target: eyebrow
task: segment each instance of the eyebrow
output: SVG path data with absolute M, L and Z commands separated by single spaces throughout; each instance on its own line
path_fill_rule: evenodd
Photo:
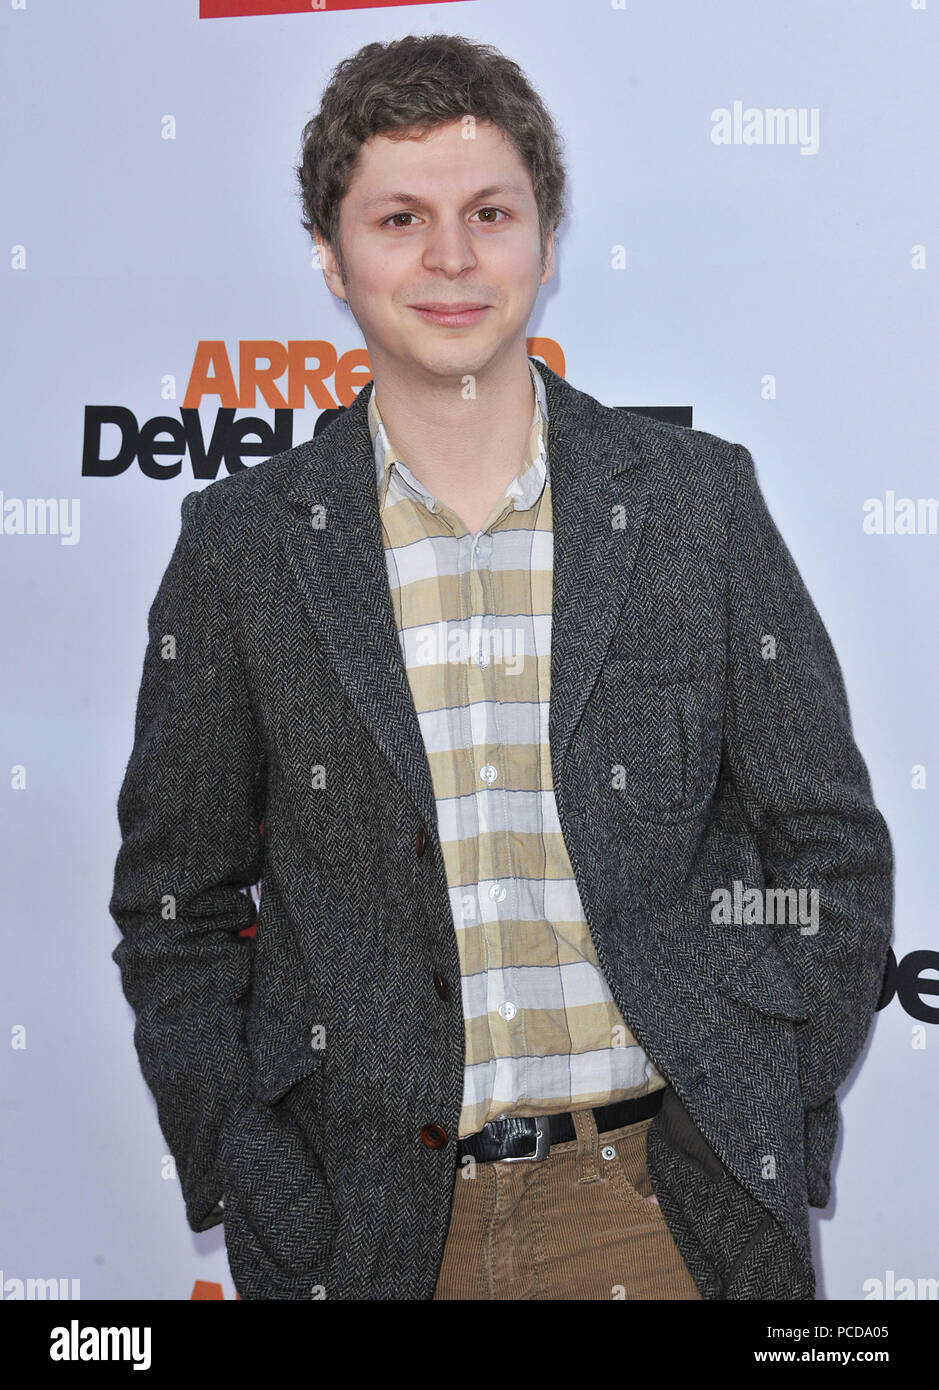
M 374 195 L 363 202 L 363 210 L 368 211 L 390 203 L 404 203 L 423 208 L 428 206 L 418 194 L 401 191 L 389 191 Z M 505 183 L 480 189 L 466 200 L 467 205 L 483 199 L 503 195 L 507 193 L 523 196 L 529 191 L 524 186 L 514 183 Z

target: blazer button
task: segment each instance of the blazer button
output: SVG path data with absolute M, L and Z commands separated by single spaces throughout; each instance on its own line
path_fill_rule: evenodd
M 439 971 L 435 970 L 433 973 L 433 982 L 437 993 L 442 1000 L 447 999 L 448 990 L 446 981 Z
M 422 1125 L 419 1133 L 422 1141 L 429 1149 L 440 1149 L 447 1143 L 448 1137 L 443 1127 L 435 1123 Z
M 416 852 L 418 857 L 422 857 L 424 853 L 426 844 L 426 832 L 422 825 L 417 831 L 415 841 Z

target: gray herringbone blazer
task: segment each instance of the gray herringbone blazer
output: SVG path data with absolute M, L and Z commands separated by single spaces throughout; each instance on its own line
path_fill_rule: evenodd
M 437 829 L 433 786 L 390 606 L 366 413 L 370 386 L 315 440 L 184 497 L 182 531 L 152 606 L 134 741 L 117 808 L 122 834 L 110 910 L 123 934 L 113 954 L 136 1017 L 135 1046 L 177 1168 L 192 1230 L 223 1222 L 231 1272 L 242 1298 L 431 1299 L 449 1223 L 464 1061 L 459 962 Z M 648 1133 L 649 1174 L 678 1247 L 705 1299 L 812 1299 L 815 1291 L 807 1208 L 826 1205 L 839 1120 L 836 1093 L 860 1053 L 876 1008 L 891 930 L 893 849 L 851 729 L 844 683 L 829 637 L 762 499 L 751 456 L 743 446 L 598 403 L 537 362 L 547 389 L 555 539 L 550 744 L 559 818 L 600 962 L 623 1017 L 671 1087 Z M 737 889 L 818 890 L 819 923 L 712 920 L 712 892 Z M 264 881 L 256 937 L 239 935 L 255 918 L 245 886 Z M 419 1131 L 433 1121 L 451 1137 L 441 1149 L 426 1147 Z M 434 987 L 435 970 L 452 984 L 445 1000 Z

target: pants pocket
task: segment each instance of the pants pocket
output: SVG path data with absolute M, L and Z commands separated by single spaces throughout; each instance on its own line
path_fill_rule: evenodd
M 665 1218 L 657 1201 L 646 1163 L 646 1134 L 652 1118 L 628 1127 L 598 1136 L 600 1172 L 609 1178 L 636 1216 L 642 1216 L 651 1223 L 664 1223 Z

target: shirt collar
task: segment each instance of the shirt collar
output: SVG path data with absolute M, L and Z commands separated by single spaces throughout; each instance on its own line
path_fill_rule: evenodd
M 535 392 L 535 400 L 524 460 L 518 473 L 505 490 L 505 495 L 513 500 L 515 510 L 524 510 L 532 506 L 540 495 L 546 483 L 550 484 L 550 472 L 547 454 L 547 430 L 548 410 L 544 383 L 531 357 L 528 361 Z M 417 494 L 430 511 L 437 511 L 437 500 L 411 472 L 391 444 L 380 415 L 373 387 L 368 404 L 368 423 L 373 444 L 379 505 L 380 510 L 384 507 L 393 469 L 411 491 Z

